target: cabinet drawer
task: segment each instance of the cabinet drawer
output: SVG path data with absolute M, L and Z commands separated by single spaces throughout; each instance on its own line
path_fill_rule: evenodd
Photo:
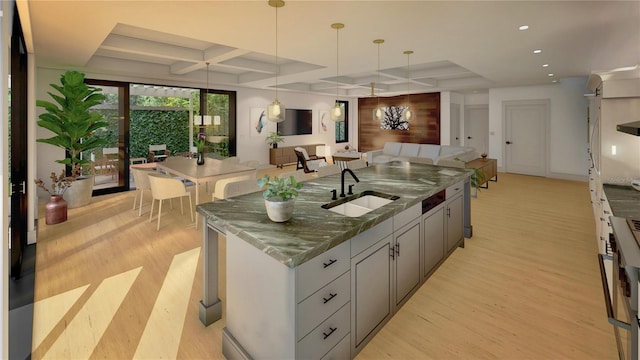
M 299 303 L 310 295 L 318 290 L 345 272 L 350 269 L 350 260 L 349 256 L 350 252 L 349 241 L 346 241 L 341 244 L 319 255 L 296 268 L 296 303 Z
M 351 258 L 359 254 L 359 253 L 373 245 L 393 232 L 393 218 L 390 218 L 375 226 L 357 235 L 351 239 Z
M 462 192 L 464 188 L 464 181 L 461 181 L 457 183 L 446 188 L 446 199 L 448 200 L 458 193 Z
M 345 336 L 336 346 L 323 356 L 321 360 L 342 360 L 351 358 L 350 349 L 350 336 Z
M 296 330 L 297 334 L 296 339 L 299 340 L 310 332 L 314 328 L 332 314 L 342 307 L 350 298 L 350 271 L 348 271 L 341 276 L 313 294 L 299 304 L 297 306 L 296 318 L 297 324 Z
M 340 309 L 301 340 L 297 344 L 296 358 L 303 359 L 319 359 L 330 350 L 348 334 L 350 333 L 350 303 L 348 303 Z

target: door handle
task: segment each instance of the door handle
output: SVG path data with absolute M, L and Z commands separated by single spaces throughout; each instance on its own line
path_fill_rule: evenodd
M 468 136 L 467 139 L 472 139 L 472 137 Z
M 598 256 L 600 271 L 601 278 L 603 289 L 606 310 L 607 312 L 608 322 L 614 326 L 630 331 L 631 327 L 630 323 L 625 322 L 615 318 L 613 307 L 610 296 L 608 283 L 606 277 L 604 265 L 604 257 L 601 253 Z M 618 291 L 615 288 L 614 291 Z
M 511 141 L 506 141 L 506 144 L 511 144 Z

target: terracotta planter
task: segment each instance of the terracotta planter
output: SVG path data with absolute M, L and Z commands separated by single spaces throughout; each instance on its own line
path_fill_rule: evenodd
M 63 199 L 62 195 L 51 195 L 49 202 L 45 205 L 45 219 L 47 225 L 55 224 L 63 222 L 67 220 L 67 209 L 68 211 L 67 202 Z
M 295 198 L 285 201 L 275 201 L 265 200 L 265 205 L 267 212 L 268 217 L 274 222 L 285 222 L 289 220 L 292 216 L 294 210 Z

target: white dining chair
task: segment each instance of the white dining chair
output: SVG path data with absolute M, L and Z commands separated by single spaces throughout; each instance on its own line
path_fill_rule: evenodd
M 295 180 L 299 182 L 308 180 L 307 175 L 304 171 L 305 170 L 296 170 L 296 171 L 281 173 L 283 174 L 278 175 L 279 178 L 288 178 L 291 176 L 293 176 Z
M 189 199 L 189 210 L 192 222 L 194 221 L 193 212 L 193 206 L 191 194 L 186 188 L 183 182 L 177 179 L 163 176 L 157 176 L 153 174 L 148 174 L 149 181 L 152 195 L 152 201 L 149 219 L 151 223 L 155 200 L 159 201 L 157 228 L 159 230 L 161 220 L 162 204 L 163 200 L 166 200 L 176 198 L 180 198 L 181 208 L 181 213 L 184 214 L 182 198 L 187 196 Z
M 212 195 L 212 202 L 216 199 L 225 199 L 232 196 L 238 196 L 249 192 L 258 191 L 256 175 L 257 171 L 244 175 L 223 179 L 216 181 L 213 194 Z M 251 183 L 255 184 L 255 188 L 250 186 Z M 240 185 L 236 184 L 241 182 L 244 183 Z
M 331 165 L 323 166 L 318 168 L 317 172 L 316 172 L 318 177 L 326 176 L 341 173 L 341 168 L 337 165 L 333 164 Z
M 151 190 L 148 177 L 150 173 L 151 174 L 157 176 L 166 176 L 150 169 L 141 169 L 133 167 L 132 166 L 131 171 L 133 175 L 136 191 L 135 198 L 134 196 L 133 210 L 137 209 L 135 208 L 137 203 L 139 207 L 139 216 L 141 216 L 144 191 L 147 190 Z M 139 196 L 139 202 L 137 201 Z
M 357 159 L 359 160 L 354 160 L 346 162 L 346 167 L 352 170 L 353 170 L 362 168 L 367 167 L 366 161 L 363 159 Z

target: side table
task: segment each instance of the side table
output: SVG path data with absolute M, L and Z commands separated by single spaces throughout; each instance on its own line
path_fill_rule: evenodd
M 484 178 L 482 182 L 478 182 L 476 186 L 488 189 L 488 181 L 497 182 L 498 178 L 497 171 L 497 160 L 489 158 L 478 158 L 473 160 L 466 163 L 465 166 L 467 168 L 471 168 L 479 170 L 483 172 Z

